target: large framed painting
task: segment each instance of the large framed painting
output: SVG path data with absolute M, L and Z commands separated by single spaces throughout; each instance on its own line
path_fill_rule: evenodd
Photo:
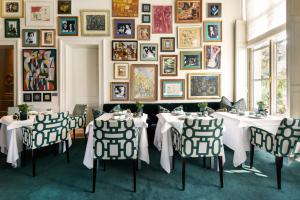
M 160 41 L 161 52 L 175 52 L 175 37 L 162 37 L 161 36 Z
M 161 99 L 165 100 L 174 99 L 185 99 L 185 80 L 183 79 L 164 79 L 166 80 L 161 80 Z
M 207 69 L 220 69 L 221 67 L 221 46 L 215 45 L 205 45 L 204 50 L 204 68 Z
M 218 18 L 222 17 L 222 3 L 208 3 L 207 6 L 207 17 L 212 18 Z
M 127 82 L 111 82 L 111 101 L 128 101 L 129 99 L 129 83 Z
M 23 0 L 2 0 L 0 4 L 1 12 L 1 17 L 4 18 L 23 18 L 23 13 L 24 9 L 23 5 Z
M 22 32 L 22 41 L 23 47 L 38 47 L 40 43 L 40 38 L 39 33 L 41 32 L 37 29 L 23 29 Z
M 5 19 L 5 38 L 19 38 L 20 36 L 20 19 Z
M 161 55 L 160 58 L 160 75 L 163 76 L 177 76 L 178 72 L 177 61 L 177 55 Z
M 136 41 L 119 41 L 113 40 L 112 43 L 112 60 L 115 61 L 137 61 L 138 51 L 138 42 Z
M 140 44 L 140 60 L 143 61 L 157 61 L 158 59 L 158 44 L 150 43 L 144 43 Z
M 139 0 L 112 0 L 112 17 L 138 17 L 139 5 Z
M 152 33 L 157 34 L 172 34 L 173 32 L 173 23 L 172 6 L 153 6 L 153 10 L 152 29 Z
M 138 25 L 137 30 L 137 39 L 140 40 L 150 40 L 151 34 L 151 29 L 150 25 Z
M 133 64 L 135 65 L 131 65 L 131 72 L 130 76 L 131 90 L 130 88 L 131 94 L 131 100 L 134 101 L 153 101 L 157 100 L 157 68 L 158 68 L 156 64 Z
M 113 19 L 113 37 L 119 39 L 134 39 L 135 37 L 135 19 Z
M 23 91 L 55 91 L 57 88 L 56 69 L 57 71 L 56 62 L 57 62 L 56 55 L 56 49 L 23 49 Z
M 181 49 L 189 49 L 200 48 L 202 47 L 201 34 L 201 27 L 199 26 L 191 26 L 187 27 L 178 27 L 178 48 Z
M 59 16 L 58 19 L 58 35 L 61 36 L 78 36 L 79 31 L 78 28 L 78 17 L 76 16 Z
M 129 79 L 129 63 L 114 63 L 114 79 Z
M 216 98 L 220 98 L 221 96 L 221 74 L 213 73 L 208 73 L 204 74 L 188 74 L 188 98 L 191 99 L 202 99 L 207 98 L 211 99 Z
M 60 14 L 71 14 L 72 12 L 72 1 L 70 0 L 58 0 L 57 7 L 57 13 Z
M 203 25 L 204 27 L 204 41 L 207 42 L 222 42 L 222 21 L 204 21 Z
M 180 52 L 180 69 L 183 70 L 193 70 L 202 69 L 202 52 L 200 51 L 184 51 Z
M 202 0 L 176 0 L 176 6 L 175 11 L 176 19 L 176 23 L 201 23 L 202 21 Z
M 55 47 L 56 43 L 56 30 L 54 29 L 44 29 L 40 30 L 40 46 L 43 47 Z
M 86 36 L 109 36 L 110 34 L 110 11 L 108 10 L 82 10 L 80 11 L 81 15 L 81 19 L 80 17 L 81 23 L 81 35 Z
M 55 22 L 54 17 L 54 1 L 48 0 L 27 0 L 26 3 L 26 26 L 37 27 L 53 27 Z

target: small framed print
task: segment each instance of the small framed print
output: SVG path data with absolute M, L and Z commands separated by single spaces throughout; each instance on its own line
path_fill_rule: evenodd
M 78 17 L 76 16 L 59 16 L 58 19 L 58 35 L 61 36 L 78 36 Z
M 111 101 L 128 101 L 129 99 L 129 83 L 127 82 L 111 82 Z
M 177 99 L 185 99 L 185 80 L 183 79 L 164 79 L 166 80 L 161 80 L 161 98 L 162 100 Z
M 151 16 L 148 14 L 142 14 L 142 23 L 151 23 Z
M 204 32 L 203 30 L 204 37 L 204 41 L 207 42 L 222 42 L 222 21 L 204 21 L 203 25 L 204 27 Z
M 128 41 L 113 40 L 112 43 L 112 60 L 115 61 L 137 61 L 138 57 L 138 42 L 136 41 L 132 41 L 126 40 Z
M 5 38 L 19 38 L 20 36 L 20 20 L 18 19 L 5 19 Z
M 202 21 L 202 0 L 176 0 L 176 6 L 175 11 L 176 23 L 201 23 Z
M 40 33 L 38 29 L 23 29 L 22 32 L 22 41 L 23 47 L 38 47 L 40 43 L 39 40 L 40 39 L 39 34 Z
M 204 68 L 207 69 L 220 69 L 221 67 L 221 46 L 215 45 L 205 45 L 204 48 Z
M 151 11 L 151 4 L 142 4 L 142 12 L 150 13 Z
M 54 17 L 54 1 L 36 0 L 27 0 L 26 3 L 26 26 L 39 27 L 53 27 L 55 22 Z
M 138 40 L 150 40 L 151 34 L 151 29 L 150 25 L 138 25 L 137 30 L 137 36 Z
M 161 53 L 162 52 L 175 52 L 175 37 L 162 37 L 160 40 Z
M 127 63 L 115 63 L 114 66 L 114 79 L 129 79 L 129 64 Z
M 80 11 L 81 15 L 81 19 L 80 17 L 81 25 L 81 35 L 86 36 L 109 36 L 110 34 L 110 11 L 108 10 L 82 10 Z
M 43 47 L 55 47 L 56 42 L 56 38 L 55 31 L 54 29 L 42 29 L 44 30 L 40 30 L 40 46 Z
M 52 97 L 51 93 L 43 93 L 43 102 L 51 102 Z
M 202 47 L 201 34 L 201 27 L 199 26 L 192 26 L 188 27 L 178 27 L 178 48 L 181 49 L 189 49 L 200 48 Z
M 113 19 L 113 23 L 114 25 L 113 30 L 113 34 L 114 38 L 121 39 L 135 39 L 135 19 Z
M 23 102 L 32 102 L 32 94 L 30 93 L 24 93 L 23 96 Z
M 142 43 L 140 46 L 140 60 L 143 61 L 157 61 L 158 59 L 158 44 L 146 43 Z
M 1 8 L 2 18 L 23 18 L 23 13 L 24 9 L 23 5 L 23 0 L 2 0 L 1 3 L 0 8 Z
M 33 102 L 41 102 L 42 100 L 42 98 L 41 93 L 33 93 Z
M 177 61 L 177 55 L 161 55 L 160 58 L 160 75 L 163 76 L 177 76 L 178 72 Z
M 215 18 L 219 18 L 222 17 L 222 3 L 208 3 L 207 6 L 207 17 Z
M 202 69 L 202 52 L 200 51 L 184 51 L 180 52 L 180 66 L 181 70 L 193 70 Z
M 60 14 L 71 14 L 72 12 L 72 1 L 70 0 L 58 0 L 57 7 L 58 5 L 57 9 L 57 13 Z

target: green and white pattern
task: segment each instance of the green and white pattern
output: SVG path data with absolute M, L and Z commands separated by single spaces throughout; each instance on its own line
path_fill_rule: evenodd
M 76 104 L 72 115 L 70 115 L 69 125 L 71 130 L 72 129 L 82 128 L 86 127 L 86 115 L 87 105 L 83 104 Z

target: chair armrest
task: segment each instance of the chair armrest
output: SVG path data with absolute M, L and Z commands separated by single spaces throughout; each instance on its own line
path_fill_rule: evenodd
M 275 136 L 277 136 L 263 129 L 257 127 L 251 126 L 250 128 L 249 126 L 251 136 L 250 141 L 251 144 L 259 147 L 260 148 L 265 150 L 270 153 L 275 154 L 277 143 Z

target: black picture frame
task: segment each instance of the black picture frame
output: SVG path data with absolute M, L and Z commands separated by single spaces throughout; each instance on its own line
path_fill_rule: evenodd
M 151 23 L 151 18 L 150 14 L 142 14 L 142 23 Z
M 5 28 L 5 38 L 20 38 L 20 19 L 6 19 L 4 20 Z M 15 23 L 16 26 L 14 27 L 13 24 L 9 24 L 11 23 Z M 14 28 L 12 32 L 11 27 Z
M 52 94 L 50 93 L 43 93 L 43 102 L 51 102 L 52 100 Z
M 161 37 L 160 40 L 160 51 L 163 52 L 175 52 L 176 46 L 176 44 L 175 37 Z M 165 40 L 166 42 L 168 39 L 171 43 L 170 47 L 168 49 L 167 46 L 165 44 Z
M 30 93 L 24 93 L 23 96 L 23 102 L 32 102 L 32 94 Z
M 151 11 L 151 4 L 142 4 L 142 12 L 150 13 Z
M 42 97 L 41 93 L 33 93 L 33 102 L 41 102 L 42 101 Z

